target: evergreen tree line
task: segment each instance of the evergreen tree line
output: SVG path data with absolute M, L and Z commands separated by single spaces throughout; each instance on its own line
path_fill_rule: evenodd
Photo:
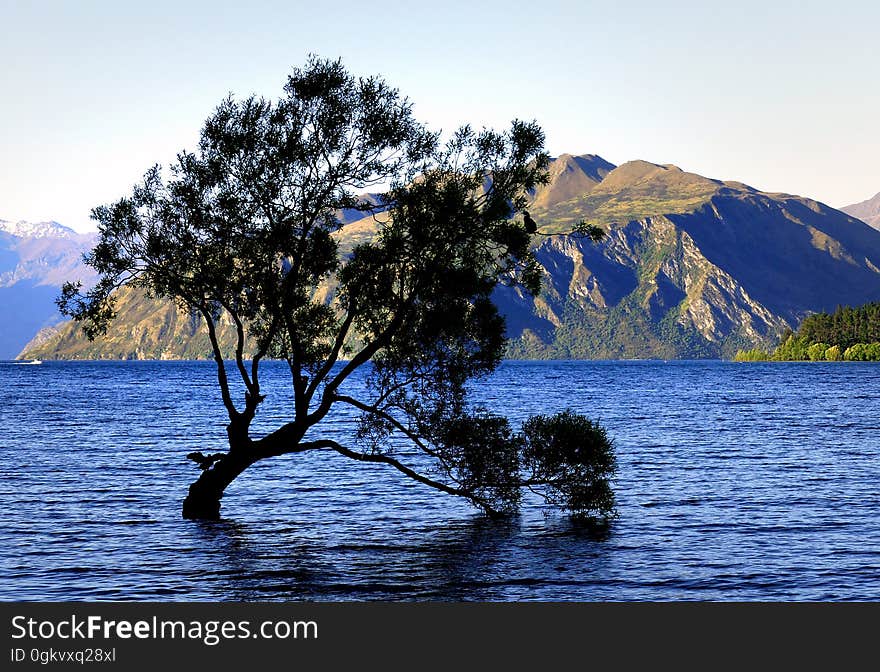
M 880 303 L 870 303 L 859 307 L 838 307 L 832 314 L 822 313 L 811 315 L 804 319 L 798 331 L 798 336 L 806 339 L 811 343 L 827 343 L 840 346 L 844 350 L 858 344 L 868 344 L 880 342 Z
M 870 303 L 859 307 L 839 306 L 832 314 L 824 313 L 813 314 L 804 319 L 797 332 L 789 330 L 782 334 L 779 346 L 771 353 L 758 349 L 739 351 L 735 357 L 736 361 L 880 361 L 880 303 Z

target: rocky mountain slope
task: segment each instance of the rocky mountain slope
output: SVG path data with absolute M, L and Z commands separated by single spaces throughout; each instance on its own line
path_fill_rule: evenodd
M 858 220 L 809 199 L 781 194 L 765 194 L 740 183 L 713 180 L 666 166 L 636 160 L 611 171 L 599 184 L 577 197 L 536 210 L 536 218 L 547 223 L 547 231 L 564 231 L 580 218 L 607 228 L 609 236 L 598 245 L 564 236 L 551 236 L 538 246 L 538 255 L 547 273 L 544 293 L 534 303 L 508 289 L 497 293 L 510 319 L 514 355 L 562 358 L 605 357 L 726 357 L 745 344 L 772 342 L 785 326 L 795 326 L 806 314 L 843 304 L 858 305 L 880 296 L 880 235 Z
M 880 231 L 880 192 L 872 198 L 862 202 L 844 207 L 842 211 L 867 223 Z
M 543 292 L 536 300 L 510 288 L 498 288 L 495 298 L 507 318 L 511 356 L 533 358 L 662 358 L 731 356 L 738 348 L 772 345 L 783 328 L 796 326 L 808 313 L 880 300 L 880 232 L 852 217 L 807 198 L 761 192 L 741 183 L 709 179 L 672 166 L 635 161 L 616 167 L 596 155 L 561 155 L 550 166 L 551 181 L 534 192 L 530 212 L 542 227 L 535 239 L 536 253 L 545 271 Z M 208 355 L 207 340 L 195 321 L 167 312 L 172 309 L 130 292 L 120 302 L 122 313 L 106 339 L 89 344 L 71 325 L 23 352 L 30 357 L 191 357 Z M 375 224 L 371 216 L 356 221 L 348 213 L 339 235 L 342 249 L 370 235 Z M 602 226 L 609 234 L 599 244 L 564 234 L 580 219 Z
M 20 355 L 22 359 L 204 359 L 212 356 L 210 341 L 201 319 L 179 310 L 173 302 L 149 300 L 141 290 L 123 288 L 117 296 L 117 318 L 111 325 L 106 335 L 93 341 L 87 339 L 76 324 L 69 322 L 42 329 Z M 218 326 L 218 336 L 224 344 L 234 343 L 235 333 L 230 323 L 222 322 Z
M 80 279 L 87 283 L 93 281 L 95 274 L 81 263 L 81 255 L 95 244 L 95 234 L 80 234 L 55 222 L 28 223 L 0 220 L 0 314 L 3 318 L 3 325 L 0 329 L 0 359 L 12 359 L 22 349 L 39 329 L 58 323 L 62 318 L 57 312 L 54 302 L 62 283 L 67 280 Z

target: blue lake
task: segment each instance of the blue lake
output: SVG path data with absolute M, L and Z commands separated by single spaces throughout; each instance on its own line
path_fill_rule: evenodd
M 620 516 L 604 534 L 571 523 L 565 516 L 528 501 L 519 517 L 501 522 L 487 521 L 465 502 L 410 481 L 386 465 L 361 465 L 334 453 L 309 453 L 264 461 L 251 468 L 228 489 L 220 523 L 194 523 L 180 518 L 180 502 L 198 469 L 184 457 L 190 451 L 224 448 L 224 418 L 210 362 L 47 362 L 40 366 L 0 363 L 0 600 L 880 600 L 880 365 L 854 363 L 739 364 L 720 362 L 506 362 L 492 378 L 475 387 L 475 398 L 516 420 L 569 407 L 603 422 L 616 442 L 620 470 L 614 484 Z M 269 363 L 265 377 L 269 392 L 254 433 L 275 427 L 285 417 L 287 372 L 283 364 Z M 351 433 L 353 417 L 337 413 L 323 430 L 343 440 Z

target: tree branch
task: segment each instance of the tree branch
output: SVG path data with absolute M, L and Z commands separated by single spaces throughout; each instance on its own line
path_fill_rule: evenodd
M 390 414 L 375 406 L 371 406 L 352 397 L 344 395 L 334 395 L 331 399 L 349 404 L 365 412 L 374 414 L 387 421 L 402 433 L 424 452 L 438 459 L 441 459 L 437 452 L 426 445 L 422 439 Z
M 413 470 L 392 457 L 382 454 L 370 454 L 353 451 L 330 439 L 312 442 L 314 447 L 328 447 L 345 456 L 358 461 L 388 464 L 412 479 L 446 493 L 466 498 L 481 507 L 490 517 L 501 517 L 504 515 L 492 507 L 484 500 L 465 490 L 452 487 L 446 484 L 429 478 Z
M 255 399 L 259 397 L 259 389 L 255 387 L 244 365 L 243 354 L 244 343 L 245 337 L 243 324 L 237 313 L 225 302 L 219 302 L 230 315 L 235 323 L 237 339 L 235 353 L 235 358 L 236 364 L 243 382 L 251 397 Z
M 288 313 L 286 311 L 283 318 L 290 346 L 286 359 L 291 373 L 291 379 L 294 390 L 294 398 L 295 414 L 297 422 L 308 415 L 309 400 L 306 395 L 306 385 L 304 381 L 302 357 L 302 347 L 293 324 Z
M 240 415 L 233 402 L 230 393 L 228 381 L 221 349 L 217 337 L 214 321 L 209 311 L 205 305 L 200 305 L 199 310 L 206 321 L 210 340 L 217 368 L 217 376 L 223 402 L 227 410 L 230 420 L 236 420 Z
M 354 319 L 354 313 L 353 306 L 350 305 L 346 317 L 341 325 L 333 347 L 325 362 L 313 377 L 306 391 L 306 397 L 310 402 L 318 386 L 326 377 L 331 370 L 333 366 L 338 360 L 339 355 Z
M 405 305 L 401 307 L 400 312 L 392 319 L 388 325 L 374 340 L 363 347 L 332 380 L 326 388 L 325 395 L 333 394 L 338 387 L 350 374 L 372 358 L 388 341 L 402 323 L 405 315 L 411 304 L 409 300 Z

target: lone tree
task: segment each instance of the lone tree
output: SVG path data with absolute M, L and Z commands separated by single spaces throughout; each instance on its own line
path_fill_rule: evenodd
M 515 511 L 525 487 L 576 515 L 609 517 L 615 504 L 608 480 L 616 468 L 611 444 L 602 428 L 571 412 L 532 418 L 516 433 L 505 418 L 467 404 L 466 384 L 498 367 L 505 345 L 505 325 L 490 297 L 497 284 L 517 285 L 535 295 L 540 289 L 540 268 L 530 249 L 530 231 L 514 216 L 526 206 L 528 192 L 547 180 L 542 130 L 534 123 L 515 121 L 506 132 L 458 130 L 446 144 L 414 120 L 410 104 L 380 78 L 354 78 L 339 62 L 311 58 L 304 68 L 294 70 L 279 101 L 226 98 L 204 125 L 197 151 L 180 153 L 167 178 L 154 166 L 128 197 L 93 210 L 101 238 L 86 260 L 101 275 L 98 284 L 83 294 L 78 284 L 66 284 L 58 301 L 61 311 L 81 322 L 90 339 L 103 332 L 114 316 L 114 292 L 124 284 L 145 289 L 150 296 L 170 298 L 204 319 L 212 346 L 220 392 L 228 417 L 228 452 L 189 455 L 203 469 L 183 502 L 184 518 L 216 520 L 225 488 L 250 465 L 268 457 L 326 449 L 351 459 L 387 465 L 424 484 L 467 499 L 492 516 Z M 283 359 L 290 369 L 293 398 L 289 421 L 263 437 L 253 438 L 249 430 L 262 401 L 260 365 L 265 358 Z M 375 234 L 343 255 L 338 248 L 339 213 L 346 208 L 375 214 Z M 361 420 L 349 446 L 320 432 L 323 421 L 339 403 L 357 409 Z M 228 320 L 237 335 L 234 351 L 225 352 L 216 332 L 219 320 Z M 388 188 L 378 204 L 361 201 L 355 194 L 377 184 Z M 244 399 L 233 398 L 230 376 L 242 379 Z

